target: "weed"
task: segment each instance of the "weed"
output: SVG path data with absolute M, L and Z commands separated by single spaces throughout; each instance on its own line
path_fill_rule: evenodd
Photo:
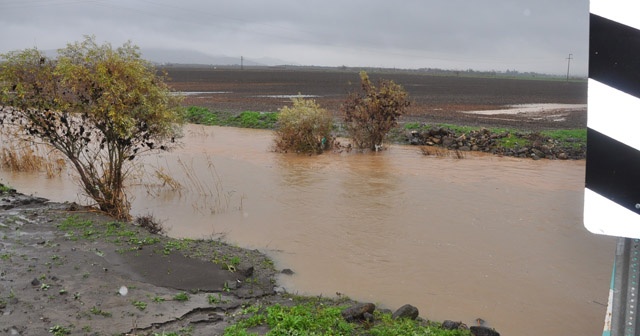
M 110 317 L 113 315 L 109 312 L 107 312 L 100 309 L 94 306 L 90 309 L 90 313 L 94 315 L 97 315 L 105 317 Z
M 221 295 L 219 292 L 217 295 L 209 294 L 207 297 L 208 303 L 211 305 L 218 304 L 222 304 L 230 302 L 227 300 L 223 300 Z
M 135 301 L 132 303 L 137 309 L 141 310 L 141 311 L 146 309 L 147 305 L 147 303 L 140 301 Z
M 68 335 L 71 333 L 71 329 L 67 327 L 64 327 L 59 325 L 55 325 L 55 326 L 49 328 L 49 333 L 53 334 L 55 336 L 59 336 Z
M 183 187 L 181 183 L 168 174 L 164 172 L 164 170 L 161 166 L 158 170 L 157 168 L 155 172 L 155 177 L 162 182 L 162 186 L 169 186 L 170 189 L 175 191 L 177 190 L 181 190 Z
M 154 296 L 152 299 L 152 301 L 156 303 L 160 303 L 165 301 L 165 298 L 158 296 Z
M 182 292 L 177 294 L 173 297 L 173 300 L 177 301 L 181 301 L 182 302 L 187 301 L 191 298 L 189 296 L 186 292 Z
M 156 219 L 152 214 L 146 214 L 148 215 L 139 216 L 135 218 L 135 223 L 145 229 L 152 234 L 162 234 L 165 230 L 161 222 Z
M 0 259 L 5 261 L 9 261 L 11 258 L 12 254 L 10 253 L 2 253 L 4 254 L 0 254 Z
M 0 194 L 7 193 L 9 193 L 14 191 L 16 190 L 7 185 L 0 183 Z

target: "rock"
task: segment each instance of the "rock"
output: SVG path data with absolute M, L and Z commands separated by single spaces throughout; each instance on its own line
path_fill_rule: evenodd
M 452 144 L 453 146 L 454 140 L 451 138 L 447 137 L 442 139 L 442 145 L 446 148 L 450 147 Z
M 418 309 L 416 307 L 409 304 L 405 304 L 393 313 L 392 318 L 395 319 L 404 318 L 414 320 L 418 317 L 419 313 Z
M 31 281 L 31 285 L 34 286 L 38 286 L 42 283 L 36 278 L 35 278 Z
M 534 148 L 531 150 L 533 154 L 539 158 L 543 158 L 545 157 L 545 153 L 542 151 L 535 148 Z
M 471 334 L 475 336 L 500 336 L 500 334 L 494 329 L 483 326 L 474 326 L 470 327 Z
M 442 328 L 448 330 L 468 330 L 468 326 L 463 323 L 459 321 L 458 322 L 449 320 L 445 320 L 442 324 Z
M 289 275 L 293 275 L 294 273 L 295 272 L 288 268 L 285 269 L 284 269 L 280 272 L 283 274 Z
M 464 151 L 469 151 L 472 149 L 468 146 L 464 145 L 465 146 L 461 146 L 459 149 L 459 150 Z
M 568 155 L 565 153 L 559 153 L 557 156 L 558 159 L 562 160 L 566 160 L 568 159 Z
M 348 322 L 361 321 L 365 319 L 364 314 L 366 313 L 373 314 L 376 308 L 375 304 L 371 303 L 360 303 L 362 304 L 357 304 L 348 308 L 344 309 L 341 313 L 342 317 Z
M 363 315 L 364 320 L 369 323 L 373 323 L 374 321 L 374 315 L 370 313 L 366 312 Z

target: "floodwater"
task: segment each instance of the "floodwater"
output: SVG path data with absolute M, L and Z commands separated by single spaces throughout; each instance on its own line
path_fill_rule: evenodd
M 165 222 L 172 237 L 221 237 L 240 246 L 260 249 L 275 258 L 278 268 L 290 268 L 296 272 L 291 276 L 281 276 L 279 280 L 289 291 L 304 294 L 334 296 L 339 292 L 358 300 L 372 301 L 392 310 L 408 302 L 418 307 L 422 317 L 436 320 L 453 319 L 473 325 L 476 318 L 481 318 L 504 335 L 593 335 L 602 333 L 615 246 L 614 238 L 589 234 L 582 224 L 585 161 L 558 161 L 505 158 L 468 153 L 464 159 L 422 156 L 416 147 L 391 146 L 389 150 L 377 153 L 328 153 L 318 156 L 271 153 L 272 133 L 268 131 L 212 127 L 188 126 L 185 131 L 184 148 L 146 160 L 146 177 L 137 178 L 132 187 L 134 214 L 152 214 Z M 74 185 L 66 178 L 50 179 L 0 171 L 0 179 L 23 192 L 32 193 L 58 201 L 78 199 Z M 148 178 L 157 171 L 173 176 L 183 187 L 178 190 Z
M 463 113 L 486 115 L 511 114 L 531 113 L 556 112 L 564 112 L 569 110 L 584 109 L 586 112 L 587 104 L 569 104 L 547 103 L 542 104 L 523 104 L 511 105 L 504 109 L 492 110 L 466 111 Z

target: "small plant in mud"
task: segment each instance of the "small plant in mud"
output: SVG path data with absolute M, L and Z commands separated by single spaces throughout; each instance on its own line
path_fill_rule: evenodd
M 181 301 L 182 302 L 187 301 L 191 298 L 189 296 L 186 292 L 182 292 L 177 294 L 173 297 L 173 300 L 177 301 Z
M 15 189 L 14 189 L 7 185 L 0 183 L 0 194 L 4 193 L 8 193 L 15 192 Z
M 111 313 L 103 310 L 94 306 L 90 309 L 90 313 L 94 315 L 97 315 L 105 317 L 111 317 L 112 315 Z
M 333 119 L 330 113 L 326 110 L 320 107 L 314 100 L 299 98 L 292 98 L 293 107 L 286 106 L 280 109 L 280 113 L 278 126 L 276 130 L 275 145 L 276 149 L 281 152 L 312 153 L 319 154 L 332 146 L 332 141 L 331 132 L 333 124 Z
M 222 304 L 230 302 L 227 300 L 223 300 L 221 295 L 219 292 L 217 295 L 209 294 L 207 297 L 208 303 L 211 305 L 218 304 Z
M 135 218 L 135 223 L 141 227 L 145 229 L 152 234 L 162 234 L 165 230 L 161 222 L 159 222 L 152 214 L 146 214 L 148 215 L 139 216 Z
M 146 303 L 142 301 L 135 301 L 131 304 L 133 304 L 133 306 L 142 311 L 143 309 L 144 311 L 147 307 L 147 303 Z
M 71 334 L 71 328 L 62 326 L 60 325 L 56 325 L 49 328 L 49 333 L 53 334 L 55 336 L 60 336 L 67 335 Z

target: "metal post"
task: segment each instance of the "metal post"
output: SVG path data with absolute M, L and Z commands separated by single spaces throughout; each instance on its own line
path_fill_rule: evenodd
M 640 239 L 619 238 L 617 245 L 615 258 L 611 292 L 612 300 L 610 300 L 611 307 L 607 310 L 612 314 L 605 319 L 611 324 L 606 323 L 603 335 L 620 336 L 631 336 L 640 335 L 640 326 L 637 307 L 638 303 L 640 272 Z M 611 330 L 606 330 L 608 326 Z

